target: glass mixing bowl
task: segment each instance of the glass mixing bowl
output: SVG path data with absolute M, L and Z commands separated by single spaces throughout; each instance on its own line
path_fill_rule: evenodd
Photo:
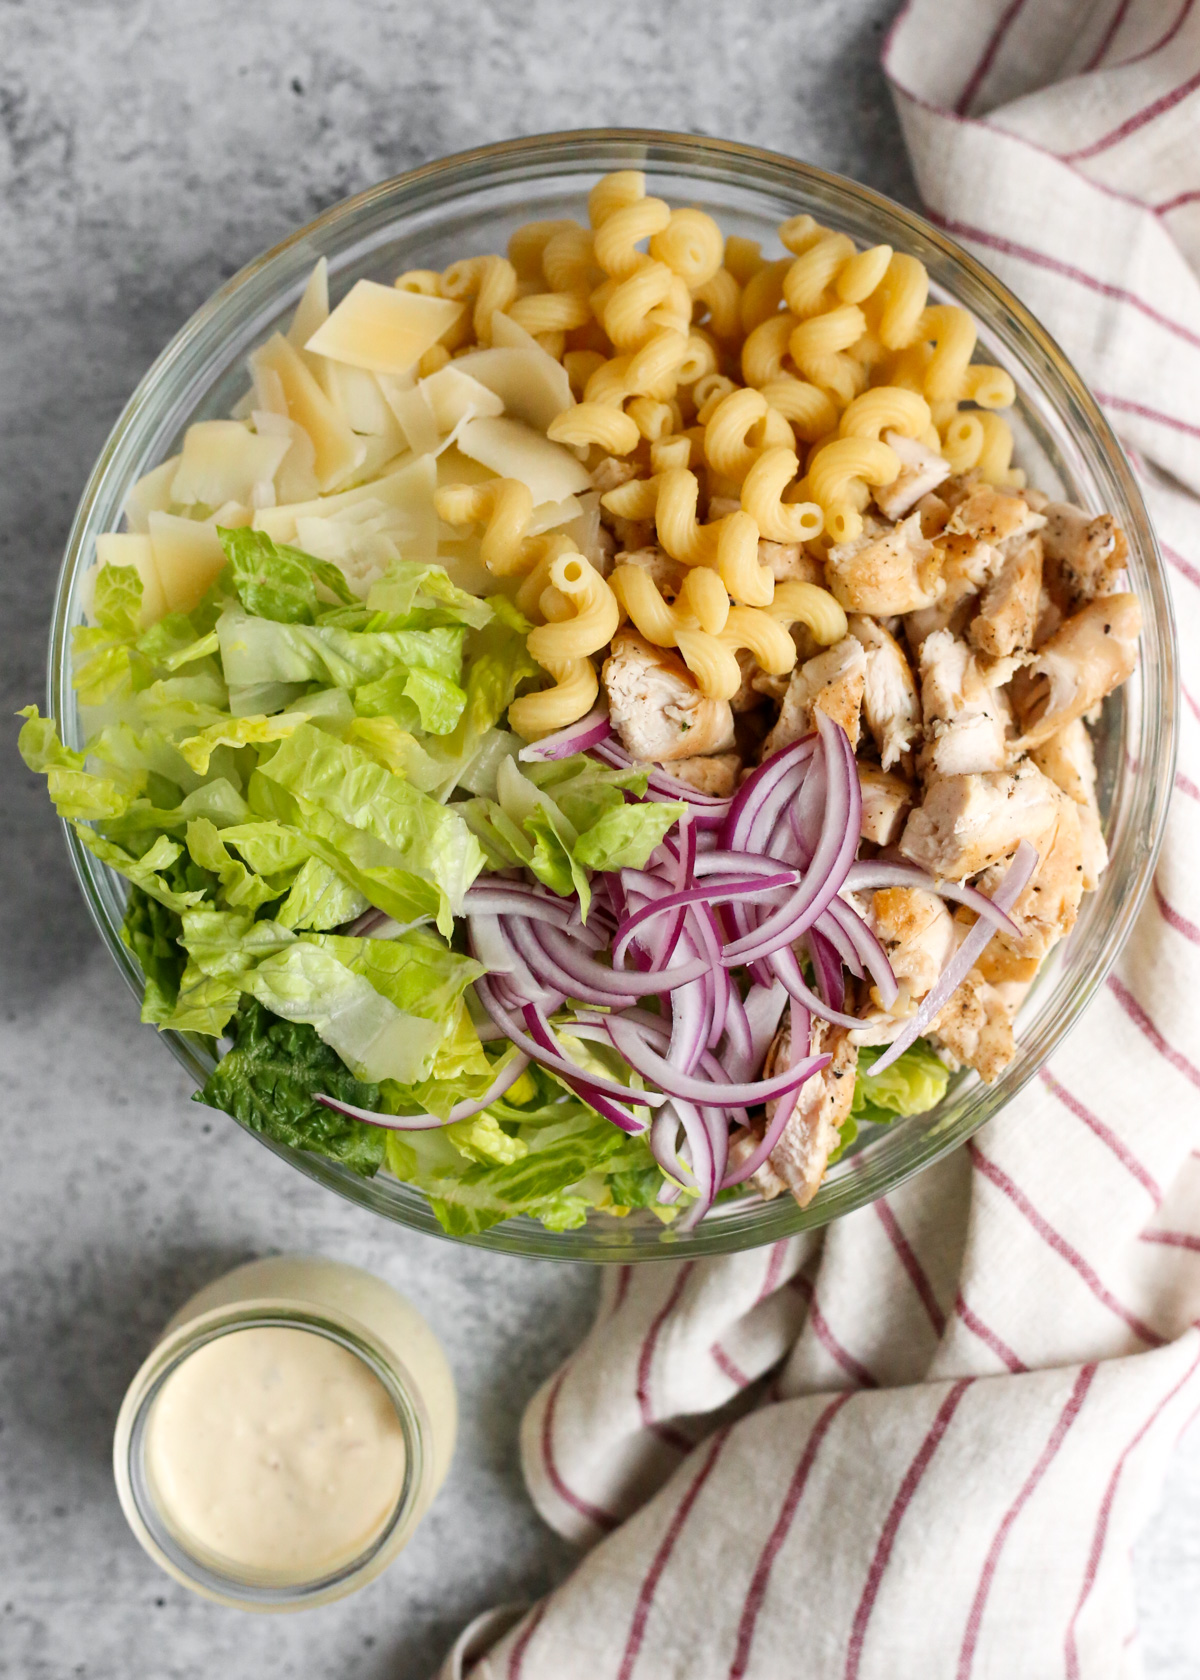
M 199 419 L 227 416 L 246 386 L 246 354 L 288 319 L 317 257 L 326 256 L 335 299 L 362 276 L 389 281 L 405 268 L 440 268 L 465 255 L 504 250 L 511 229 L 530 218 L 585 217 L 585 195 L 599 174 L 620 168 L 645 169 L 651 192 L 712 211 L 725 229 L 773 244 L 776 224 L 803 211 L 864 244 L 887 242 L 922 259 L 936 296 L 967 306 L 979 324 L 980 356 L 1009 370 L 1016 381 L 1018 457 L 1035 486 L 1116 517 L 1129 537 L 1129 573 L 1145 615 L 1140 670 L 1106 705 L 1097 734 L 1100 795 L 1111 862 L 1098 891 L 1085 898 L 1077 926 L 1041 975 L 1018 1019 L 1018 1056 L 991 1087 L 972 1074 L 956 1076 L 938 1109 L 874 1131 L 851 1156 L 834 1165 L 813 1204 L 801 1211 L 788 1197 L 765 1203 L 753 1197 L 717 1206 L 694 1232 L 676 1233 L 650 1216 L 596 1217 L 581 1229 L 552 1234 L 530 1219 L 514 1219 L 467 1240 L 488 1248 L 552 1258 L 618 1262 L 719 1253 L 761 1245 L 832 1220 L 882 1195 L 965 1140 L 1020 1092 L 1079 1019 L 1128 935 L 1152 875 L 1173 776 L 1178 688 L 1172 610 L 1151 525 L 1129 464 L 1093 397 L 1047 332 L 999 282 L 951 240 L 923 220 L 862 186 L 787 158 L 728 142 L 659 132 L 624 130 L 560 134 L 487 147 L 423 167 L 345 201 L 242 270 L 198 311 L 150 368 L 115 426 L 90 479 L 71 532 L 58 591 L 49 665 L 49 702 L 69 745 L 81 745 L 69 656 L 70 629 L 82 621 L 81 585 L 98 533 L 117 528 L 131 483 L 174 451 L 186 426 Z M 329 1160 L 262 1140 L 304 1174 L 364 1207 L 419 1230 L 442 1234 L 423 1194 L 388 1177 L 363 1180 Z M 125 887 L 67 831 L 72 861 L 92 913 L 119 971 L 140 996 L 142 975 L 119 937 Z M 163 1041 L 199 1085 L 213 1066 L 212 1041 L 167 1031 Z

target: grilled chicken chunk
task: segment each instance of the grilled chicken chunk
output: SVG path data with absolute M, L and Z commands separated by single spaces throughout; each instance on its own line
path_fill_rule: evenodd
M 925 774 L 955 776 L 1003 769 L 1007 761 L 1007 732 L 1011 714 L 1003 690 L 989 684 L 969 648 L 946 628 L 927 637 L 921 648 L 920 679 L 926 743 L 920 757 Z
M 1053 821 L 1048 824 L 1037 846 L 1039 861 L 1032 878 L 1009 913 L 1021 933 L 1019 937 L 998 930 L 977 965 L 984 978 L 993 983 L 1032 980 L 1042 960 L 1075 923 L 1083 890 L 1082 842 L 1079 806 L 1056 787 Z M 1008 864 L 998 862 L 982 875 L 977 885 L 990 896 Z
M 831 547 L 825 564 L 828 587 L 846 610 L 886 617 L 933 605 L 941 593 L 941 556 L 922 532 L 920 515 L 915 513 L 891 529 L 881 529 L 878 521 L 868 521 L 861 536 L 849 542 Z
M 1013 1058 L 1015 1051 L 1010 1011 L 1001 993 L 984 979 L 978 968 L 973 968 L 935 1019 L 929 1036 L 946 1054 L 946 1059 L 954 1070 L 963 1065 L 973 1067 L 987 1084 L 993 1082 Z
M 601 675 L 609 700 L 611 722 L 627 751 L 637 760 L 661 763 L 727 751 L 734 745 L 733 716 L 728 702 L 703 696 L 683 661 L 674 652 L 654 646 L 632 631 L 624 628 L 615 635 Z
M 798 740 L 812 728 L 814 711 L 821 711 L 844 728 L 856 748 L 860 733 L 859 719 L 866 679 L 866 658 L 861 643 L 852 636 L 848 636 L 794 670 L 782 699 L 778 720 L 763 744 L 763 758 Z
M 970 624 L 969 637 L 974 647 L 993 657 L 1007 657 L 1018 650 L 1031 647 L 1038 619 L 1043 565 L 1041 538 L 1034 534 L 1022 540 L 1004 559 L 1000 570 L 985 590 L 978 613 Z
M 1097 598 L 1068 618 L 1039 651 L 1033 663 L 1013 681 L 1013 699 L 1024 736 L 1017 745 L 1027 750 L 1040 746 L 1070 722 L 1079 717 L 1129 677 L 1135 667 L 1141 619 L 1137 598 L 1129 592 Z
M 839 1142 L 840 1128 L 848 1115 L 853 1098 L 858 1049 L 845 1030 L 815 1019 L 809 1048 L 811 1054 L 831 1053 L 832 1061 L 823 1071 L 810 1077 L 798 1090 L 794 1110 L 775 1149 L 750 1181 L 768 1200 L 788 1189 L 802 1208 L 813 1199 L 824 1175 L 828 1158 Z M 763 1077 L 768 1078 L 792 1064 L 790 1027 L 785 1023 L 773 1042 L 764 1064 Z M 767 1104 L 768 1119 L 774 1115 L 776 1104 Z
M 629 551 L 618 552 L 614 563 L 634 565 L 647 572 L 662 594 L 672 597 L 677 593 L 686 575 L 686 568 L 679 562 L 673 559 L 659 546 L 653 545 Z
M 808 554 L 801 544 L 787 544 L 774 542 L 763 539 L 758 544 L 758 561 L 768 568 L 777 582 L 796 580 L 824 586 L 824 572 L 820 563 Z M 715 517 L 710 510 L 710 519 Z M 740 509 L 740 502 L 734 505 Z
M 876 505 L 888 520 L 899 520 L 908 515 L 922 498 L 943 483 L 951 474 L 951 464 L 942 456 L 918 440 L 904 437 L 893 431 L 888 431 L 884 439 L 902 461 L 901 473 L 891 484 L 876 488 L 873 494 Z
M 699 756 L 671 761 L 665 768 L 671 777 L 684 783 L 697 792 L 721 798 L 729 797 L 735 791 L 742 762 L 738 754 L 733 751 L 709 756 Z
M 860 830 L 861 838 L 882 847 L 895 844 L 901 835 L 905 821 L 912 807 L 913 793 L 910 784 L 901 776 L 859 760 L 858 773 L 862 803 Z
M 943 629 L 952 629 L 956 635 L 964 635 L 980 594 L 1004 566 L 1003 551 L 977 537 L 945 530 L 936 537 L 936 550 L 942 557 L 941 583 L 942 591 L 934 605 L 911 612 L 904 621 L 905 632 L 910 648 L 918 655 L 926 637 Z
M 923 802 L 909 817 L 899 846 L 902 854 L 940 878 L 963 880 L 1010 856 L 1023 838 L 1041 852 L 1059 819 L 1061 792 L 1032 762 L 1025 760 L 1011 772 L 938 776 L 927 785 Z
M 1081 717 L 1071 722 L 1030 754 L 1033 761 L 1077 806 L 1081 832 L 1082 854 L 1082 886 L 1085 891 L 1094 890 L 1108 862 L 1096 793 L 1096 770 L 1091 738 Z
M 1022 496 L 985 483 L 975 484 L 954 508 L 945 528 L 950 534 L 961 534 L 997 546 L 1027 535 L 1045 525 L 1045 516 L 1033 512 Z
M 898 982 L 905 986 L 908 999 L 915 1003 L 927 995 L 956 948 L 957 940 L 954 921 L 941 897 L 918 888 L 893 887 L 874 891 L 873 902 L 875 932 L 885 947 Z
M 879 751 L 883 769 L 888 770 L 909 750 L 921 733 L 921 715 L 916 682 L 903 650 L 887 629 L 877 621 L 855 614 L 849 621 L 850 634 L 862 645 L 866 656 L 863 707 L 869 729 Z
M 1045 509 L 1046 524 L 1043 533 L 1046 578 L 1049 596 L 1063 614 L 1070 614 L 1085 602 L 1112 593 L 1127 559 L 1128 549 L 1124 534 L 1111 514 L 1090 516 L 1071 503 L 1048 503 Z

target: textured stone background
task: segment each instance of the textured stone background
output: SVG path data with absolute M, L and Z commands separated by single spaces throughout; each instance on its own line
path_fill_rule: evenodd
M 525 1503 L 515 1460 L 515 1429 L 524 1400 L 582 1332 L 594 1291 L 587 1271 L 490 1257 L 399 1232 L 310 1185 L 221 1118 L 190 1104 L 185 1079 L 137 1018 L 88 921 L 39 786 L 17 765 L 5 724 L 0 811 L 3 1129 L 0 1186 L 0 1676 L 103 1680 L 284 1680 L 419 1680 L 466 1618 L 491 1602 L 541 1592 L 570 1561 Z M 727 136 L 811 159 L 914 202 L 899 135 L 875 61 L 893 0 L 767 0 L 736 6 L 705 0 L 426 0 L 0 0 L 0 549 L 3 553 L 3 714 L 42 693 L 46 625 L 63 541 L 83 480 L 126 396 L 159 348 L 221 279 L 339 197 L 429 158 L 513 134 L 589 125 L 650 125 Z M 465 1404 L 460 1452 L 448 1487 L 411 1547 L 383 1580 L 347 1603 L 293 1619 L 255 1619 L 206 1605 L 159 1575 L 127 1534 L 112 1490 L 108 1449 L 120 1396 L 164 1320 L 193 1288 L 248 1255 L 287 1247 L 321 1250 L 374 1268 L 412 1296 L 447 1338 Z M 1177 1457 L 1167 1501 L 1139 1552 L 1147 1668 L 1159 1680 L 1196 1676 L 1200 1633 L 1195 1588 L 1200 1557 L 1200 1435 Z

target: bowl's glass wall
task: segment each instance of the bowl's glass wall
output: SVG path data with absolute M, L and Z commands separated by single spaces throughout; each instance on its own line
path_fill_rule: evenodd
M 1015 420 L 1020 458 L 1034 484 L 1093 509 L 1113 511 L 1130 539 L 1130 578 L 1142 601 L 1145 624 L 1140 673 L 1106 704 L 1098 737 L 1102 800 L 1112 864 L 1097 893 L 1087 896 L 1076 929 L 1040 978 L 1018 1022 L 1019 1055 L 993 1087 L 960 1076 L 939 1109 L 880 1131 L 832 1171 L 813 1204 L 802 1212 L 788 1198 L 721 1205 L 692 1234 L 674 1234 L 651 1218 L 597 1219 L 581 1230 L 552 1235 L 530 1220 L 512 1220 L 474 1239 L 486 1246 L 553 1257 L 615 1261 L 721 1252 L 765 1243 L 827 1221 L 874 1199 L 967 1138 L 1022 1088 L 1076 1020 L 1103 979 L 1132 923 L 1152 873 L 1173 772 L 1177 682 L 1170 604 L 1149 520 L 1127 462 L 1093 399 L 1049 336 L 1005 289 L 958 247 L 918 218 L 863 188 L 783 158 L 726 143 L 661 134 L 623 131 L 552 137 L 483 149 L 384 184 L 334 209 L 235 277 L 192 319 L 146 375 L 114 430 L 85 493 L 70 540 L 60 584 L 51 652 L 50 703 L 72 745 L 81 744 L 69 672 L 69 632 L 81 619 L 79 588 L 97 533 L 118 527 L 125 492 L 136 478 L 168 455 L 192 420 L 226 415 L 246 387 L 245 356 L 289 316 L 317 257 L 328 258 L 334 299 L 362 276 L 388 280 L 407 267 L 443 267 L 458 256 L 503 249 L 511 228 L 532 217 L 583 216 L 585 195 L 599 173 L 622 167 L 644 167 L 653 193 L 710 209 L 727 229 L 761 239 L 770 251 L 779 221 L 803 211 L 867 244 L 887 241 L 924 261 L 936 292 L 971 309 L 980 325 L 980 356 L 1009 369 L 1020 392 Z M 388 1217 L 436 1234 L 440 1230 L 422 1194 L 387 1177 L 364 1181 L 323 1158 L 272 1146 L 313 1178 Z M 140 994 L 141 976 L 118 934 L 123 911 L 123 886 L 71 836 L 72 857 L 95 919 L 120 970 Z M 170 1033 L 164 1038 L 198 1083 L 213 1064 L 208 1040 Z

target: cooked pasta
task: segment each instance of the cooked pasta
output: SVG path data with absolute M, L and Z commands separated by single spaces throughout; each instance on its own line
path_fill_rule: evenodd
M 786 503 L 782 500 L 783 492 L 798 476 L 799 462 L 794 450 L 780 447 L 763 450 L 748 472 L 742 487 L 741 500 L 743 508 L 755 522 L 762 536 L 770 541 L 793 543 L 810 541 L 821 535 L 826 520 L 818 501 Z
M 645 173 L 626 169 L 600 179 L 588 195 L 588 224 L 562 219 L 531 221 L 513 231 L 506 255 L 471 256 L 443 271 L 409 270 L 395 281 L 400 290 L 470 302 L 472 307 L 423 354 L 415 371 L 424 380 L 472 345 L 487 345 L 499 311 L 560 362 L 573 402 L 544 425 L 545 444 L 569 448 L 596 489 L 574 522 L 530 535 L 539 455 L 514 475 L 440 487 L 436 511 L 449 525 L 480 527 L 479 556 L 534 624 L 527 645 L 552 683 L 512 703 L 509 724 L 530 738 L 571 722 L 595 701 L 598 681 L 593 656 L 603 652 L 623 615 L 651 646 L 677 649 L 700 692 L 711 700 L 733 698 L 754 668 L 778 678 L 794 666 L 798 638 L 829 647 L 848 635 L 846 612 L 831 592 L 802 574 L 861 533 L 873 495 L 898 480 L 902 461 L 887 439 L 912 439 L 943 456 L 951 469 L 1008 491 L 1024 481 L 1012 468 L 1013 436 L 1001 414 L 1016 398 L 1005 369 L 974 360 L 977 329 L 966 310 L 929 299 L 929 277 L 919 259 L 883 244 L 860 250 L 851 238 L 802 213 L 779 226 L 780 257 L 742 235 L 728 235 L 702 208 L 673 206 L 648 191 Z

